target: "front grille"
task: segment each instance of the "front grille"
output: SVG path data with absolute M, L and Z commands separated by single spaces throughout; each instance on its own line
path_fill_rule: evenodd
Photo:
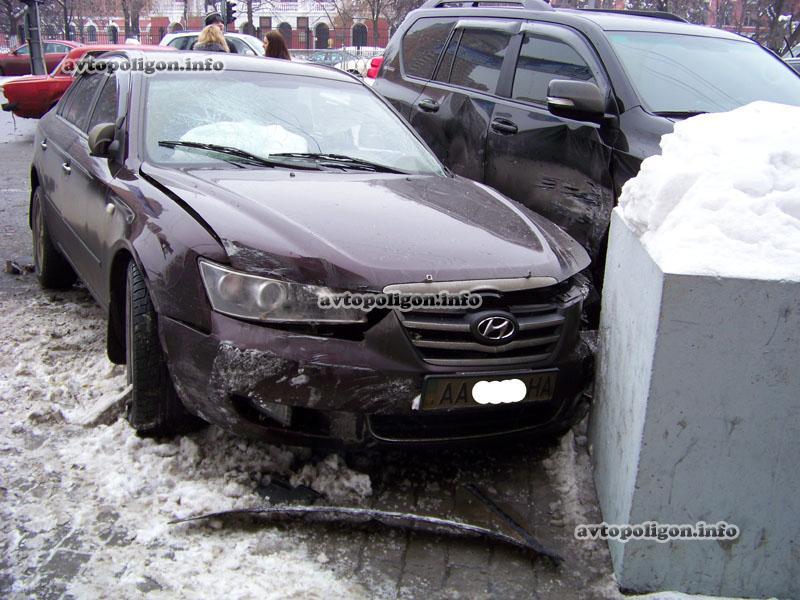
M 413 344 L 426 363 L 442 366 L 489 366 L 545 363 L 553 358 L 565 329 L 570 314 L 567 310 L 583 297 L 572 293 L 571 285 L 506 293 L 483 293 L 483 304 L 477 309 L 421 309 L 407 312 L 397 311 L 398 317 Z M 493 311 L 511 312 L 520 327 L 513 341 L 500 345 L 488 345 L 478 340 L 471 331 L 472 315 Z

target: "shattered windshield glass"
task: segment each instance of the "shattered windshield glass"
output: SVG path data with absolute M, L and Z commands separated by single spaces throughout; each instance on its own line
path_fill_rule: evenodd
M 152 162 L 172 165 L 199 164 L 225 168 L 232 159 L 214 152 L 177 145 L 170 147 L 158 143 L 165 141 L 211 144 L 240 150 L 265 159 L 276 154 L 295 154 L 294 161 L 306 160 L 299 155 L 337 155 L 384 166 L 398 172 L 443 174 L 443 169 L 433 155 L 418 141 L 401 121 L 368 90 L 357 84 L 303 76 L 254 72 L 224 71 L 191 73 L 166 73 L 147 78 L 144 145 L 145 155 Z

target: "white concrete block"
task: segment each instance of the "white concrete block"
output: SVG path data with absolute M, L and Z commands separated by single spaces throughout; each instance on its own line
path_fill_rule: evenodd
M 800 283 L 735 279 L 664 273 L 616 211 L 612 219 L 603 295 L 600 353 L 590 433 L 596 485 L 605 522 L 622 524 L 655 521 L 666 524 L 715 523 L 722 520 L 740 527 L 740 536 L 736 541 L 609 542 L 619 586 L 638 591 L 672 590 L 711 595 L 800 598 L 800 315 Z

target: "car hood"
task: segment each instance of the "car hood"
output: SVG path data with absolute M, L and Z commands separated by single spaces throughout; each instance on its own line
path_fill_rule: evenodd
M 277 169 L 168 169 L 145 163 L 141 168 L 143 176 L 187 206 L 215 232 L 227 252 L 233 267 L 244 271 L 342 289 L 382 290 L 386 285 L 426 281 L 455 281 L 540 276 L 561 281 L 589 265 L 588 254 L 571 238 L 547 220 L 480 184 L 461 178 L 365 173 L 348 174 Z

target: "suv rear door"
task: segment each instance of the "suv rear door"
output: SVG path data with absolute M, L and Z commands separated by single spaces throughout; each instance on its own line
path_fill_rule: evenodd
M 617 132 L 613 127 L 554 116 L 547 108 L 547 89 L 550 81 L 556 79 L 589 81 L 597 84 L 606 97 L 610 98 L 610 84 L 598 58 L 580 35 L 569 27 L 553 24 L 526 22 L 511 52 L 518 55 L 513 75 L 497 93 L 504 97 L 496 99 L 487 138 L 485 182 L 508 196 L 560 225 L 595 257 L 607 229 L 614 200 L 610 168 L 612 151 L 607 141 Z
M 410 116 L 412 107 L 427 83 L 433 75 L 439 58 L 458 19 L 454 17 L 423 17 L 414 22 L 405 33 L 398 44 L 390 43 L 386 50 L 380 75 L 373 84 L 373 89 L 384 96 L 407 120 Z
M 410 122 L 441 160 L 456 173 L 480 181 L 484 181 L 485 150 L 487 133 L 494 109 L 505 57 L 513 38 L 521 24 L 515 20 L 462 19 L 458 21 L 437 66 L 433 79 L 427 83 L 411 109 Z

